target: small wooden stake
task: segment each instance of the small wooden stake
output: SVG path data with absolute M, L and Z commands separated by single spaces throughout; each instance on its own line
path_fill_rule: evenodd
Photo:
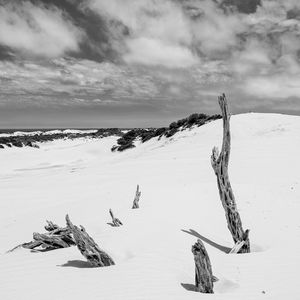
M 95 242 L 88 234 L 83 226 L 78 227 L 72 224 L 68 215 L 66 215 L 66 220 L 68 228 L 70 229 L 74 238 L 76 244 L 78 248 L 82 255 L 86 257 L 86 258 L 93 266 L 97 267 L 101 267 L 113 265 L 115 264 L 113 260 L 109 255 L 99 248 L 99 247 Z
M 139 207 L 139 198 L 140 200 L 141 192 L 139 190 L 139 185 L 137 185 L 137 188 L 135 197 L 133 203 L 132 209 L 140 208 Z
M 227 223 L 228 228 L 231 233 L 233 239 L 235 244 L 239 244 L 244 241 L 241 247 L 239 248 L 238 253 L 246 253 L 250 252 L 250 242 L 248 237 L 249 229 L 246 234 L 243 229 L 242 223 L 236 204 L 235 199 L 229 179 L 228 172 L 228 167 L 230 152 L 231 145 L 230 126 L 230 114 L 229 114 L 227 102 L 225 94 L 224 94 L 217 98 L 222 112 L 223 122 L 223 139 L 222 148 L 220 154 L 218 150 L 215 146 L 212 151 L 211 162 L 212 166 L 217 177 L 217 181 L 220 198 L 225 212 Z
M 204 245 L 200 239 L 198 239 L 196 243 L 192 246 L 192 253 L 194 254 L 195 268 L 195 281 L 196 291 L 203 293 L 213 293 L 213 281 L 216 281 L 215 277 L 212 274 L 212 270 L 210 260 L 207 252 L 204 246 Z
M 112 220 L 112 225 L 117 227 L 123 225 L 121 221 L 117 218 L 115 218 L 112 210 L 110 208 L 109 212 L 111 216 Z

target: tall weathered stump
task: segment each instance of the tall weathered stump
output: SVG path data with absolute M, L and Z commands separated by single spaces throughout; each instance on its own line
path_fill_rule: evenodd
M 218 97 L 219 104 L 222 112 L 223 122 L 223 139 L 221 152 L 219 154 L 218 148 L 214 147 L 212 152 L 211 161 L 212 166 L 217 177 L 217 181 L 220 198 L 225 212 L 228 228 L 236 245 L 243 245 L 238 249 L 238 253 L 246 253 L 250 252 L 250 244 L 248 235 L 250 230 L 244 231 L 243 229 L 241 220 L 236 204 L 235 199 L 230 182 L 228 174 L 228 165 L 229 161 L 231 144 L 230 125 L 230 114 L 229 114 L 227 102 L 225 94 Z

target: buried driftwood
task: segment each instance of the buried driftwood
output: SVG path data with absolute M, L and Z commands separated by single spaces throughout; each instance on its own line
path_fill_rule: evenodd
M 111 216 L 112 220 L 112 223 L 108 223 L 111 225 L 115 227 L 117 227 L 123 225 L 121 221 L 117 218 L 115 218 L 112 210 L 110 208 L 109 212 Z
M 10 252 L 18 248 L 22 247 L 28 249 L 33 249 L 36 251 L 46 251 L 69 247 L 76 244 L 75 243 L 71 235 L 70 229 L 66 228 L 62 228 L 50 221 L 45 221 L 48 223 L 45 227 L 48 233 L 39 234 L 41 233 L 33 233 L 33 241 L 19 245 L 9 251 Z
M 139 185 L 137 185 L 137 188 L 135 197 L 133 203 L 132 209 L 134 209 L 139 208 L 139 201 L 141 194 L 141 193 L 139 189 Z
M 249 229 L 247 229 L 244 234 L 243 240 L 242 241 L 238 241 L 230 251 L 229 253 L 232 254 L 239 253 L 239 252 L 245 244 L 248 239 L 249 233 Z
M 228 109 L 227 101 L 224 93 L 222 96 L 218 97 L 219 104 L 222 112 L 223 122 L 223 138 L 222 147 L 220 155 L 217 147 L 214 147 L 212 152 L 211 161 L 212 166 L 217 177 L 217 180 L 220 198 L 225 212 L 228 228 L 236 245 L 238 245 L 238 249 L 237 253 L 246 253 L 250 252 L 250 244 L 248 235 L 250 230 L 244 231 L 242 225 L 241 219 L 236 205 L 235 198 L 231 186 L 229 179 L 228 172 L 228 164 L 229 160 L 231 143 L 230 128 L 230 115 Z
M 88 234 L 83 226 L 78 227 L 72 224 L 68 215 L 66 215 L 66 219 L 67 225 L 71 232 L 74 238 L 76 244 L 82 255 L 86 257 L 86 258 L 93 266 L 97 267 L 101 267 L 113 265 L 115 264 L 111 257 L 106 253 L 102 250 L 99 247 L 95 242 Z
M 210 260 L 207 252 L 204 246 L 204 245 L 200 239 L 198 239 L 196 243 L 192 246 L 192 253 L 194 254 L 195 268 L 195 281 L 196 291 L 203 293 L 213 293 L 213 282 L 217 280 L 217 278 L 213 276 L 212 271 Z

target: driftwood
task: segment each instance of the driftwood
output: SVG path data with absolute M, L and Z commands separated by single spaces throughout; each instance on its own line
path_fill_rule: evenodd
M 195 268 L 195 281 L 196 291 L 203 293 L 213 293 L 213 281 L 217 281 L 217 278 L 213 276 L 212 271 L 210 260 L 207 252 L 204 246 L 204 245 L 200 239 L 198 239 L 196 243 L 192 246 L 192 253 L 194 254 Z
M 38 242 L 40 242 L 48 248 L 51 249 L 66 248 L 70 246 L 70 245 L 63 240 L 61 235 L 51 235 L 47 234 L 33 233 L 33 239 Z
M 71 231 L 67 228 L 62 228 L 50 221 L 46 221 L 47 223 L 45 228 L 48 232 L 43 234 L 37 233 L 33 233 L 33 240 L 27 243 L 22 244 L 17 246 L 7 252 L 11 252 L 18 248 L 22 247 L 28 249 L 33 249 L 36 251 L 46 251 L 53 250 L 61 248 L 66 248 L 76 244 L 75 243 L 71 235 L 70 236 Z
M 137 188 L 135 197 L 133 203 L 132 209 L 140 208 L 139 207 L 139 198 L 140 200 L 141 192 L 139 190 L 139 185 L 137 185 Z
M 244 236 L 243 241 L 238 241 L 234 246 L 229 253 L 231 254 L 235 253 L 239 253 L 239 252 L 245 244 L 248 238 L 249 233 L 249 229 L 248 228 L 245 232 Z
M 50 232 L 55 230 L 59 228 L 59 226 L 55 224 L 51 221 L 46 220 L 46 223 L 48 223 L 44 226 L 45 230 Z
M 117 218 L 115 218 L 112 210 L 110 208 L 109 212 L 111 216 L 112 220 L 112 223 L 108 223 L 111 225 L 117 227 L 123 225 L 121 221 Z
M 248 235 L 249 231 L 244 232 L 242 225 L 241 219 L 236 205 L 235 198 L 231 186 L 229 179 L 228 172 L 228 164 L 229 160 L 231 143 L 230 128 L 230 115 L 228 111 L 228 107 L 226 98 L 224 93 L 222 96 L 218 97 L 219 104 L 222 112 L 223 122 L 223 137 L 222 148 L 220 154 L 217 148 L 218 147 L 214 147 L 212 152 L 211 161 L 212 166 L 217 177 L 217 180 L 220 198 L 224 209 L 227 221 L 228 228 L 231 233 L 233 239 L 235 243 L 241 245 L 242 241 L 243 243 L 237 253 L 246 253 L 250 252 L 250 244 Z
M 99 247 L 95 242 L 88 234 L 83 226 L 78 227 L 72 224 L 68 215 L 66 215 L 66 220 L 68 228 L 70 229 L 74 238 L 76 244 L 82 255 L 86 257 L 86 258 L 93 266 L 98 267 L 108 266 L 113 265 L 115 264 L 111 257 L 106 253 L 102 250 Z

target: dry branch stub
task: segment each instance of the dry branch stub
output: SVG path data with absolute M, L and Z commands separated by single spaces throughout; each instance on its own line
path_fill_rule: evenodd
M 86 258 L 93 266 L 97 267 L 101 267 L 113 265 L 115 264 L 113 260 L 109 255 L 99 248 L 99 247 L 95 242 L 88 234 L 83 226 L 78 227 L 72 224 L 68 215 L 66 215 L 66 220 L 68 228 L 70 229 L 74 238 L 76 244 L 78 248 L 82 255 L 86 257 Z
M 137 188 L 135 197 L 133 203 L 132 209 L 140 208 L 139 207 L 139 200 L 141 195 L 141 191 L 139 189 L 139 185 L 137 185 Z
M 118 227 L 119 226 L 123 225 L 123 224 L 119 219 L 114 217 L 113 211 L 110 209 L 109 212 L 111 216 L 112 220 L 112 226 Z
M 54 230 L 59 228 L 59 226 L 55 224 L 51 221 L 46 220 L 47 225 L 44 226 L 45 230 L 50 232 Z
M 192 246 L 192 252 L 194 256 L 195 266 L 195 281 L 196 291 L 203 293 L 213 293 L 213 281 L 216 281 L 216 277 L 214 277 L 212 273 L 212 269 L 209 257 L 204 245 L 200 239 L 198 239 L 196 243 Z
M 235 199 L 230 182 L 228 174 L 228 166 L 230 154 L 231 141 L 230 128 L 230 114 L 229 114 L 227 102 L 225 94 L 218 97 L 219 104 L 222 112 L 223 122 L 223 137 L 222 148 L 220 154 L 216 147 L 213 148 L 211 159 L 211 163 L 215 173 L 217 177 L 217 181 L 220 198 L 225 212 L 228 228 L 233 238 L 235 244 L 239 246 L 238 253 L 249 253 L 250 251 L 249 230 L 244 231 L 242 227 L 242 223 L 236 204 Z

